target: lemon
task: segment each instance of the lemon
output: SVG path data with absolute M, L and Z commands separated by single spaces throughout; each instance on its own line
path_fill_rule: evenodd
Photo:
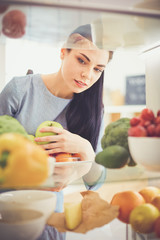
M 149 233 L 153 232 L 154 223 L 159 216 L 160 214 L 159 210 L 156 207 L 149 203 L 145 203 L 136 207 L 132 210 L 129 218 L 129 222 L 134 230 L 137 232 L 142 233 Z
M 81 202 L 75 203 L 77 202 L 67 202 L 69 203 L 64 203 L 64 212 L 65 216 L 66 226 L 69 230 L 73 230 L 74 229 L 79 225 L 82 220 L 82 211 Z

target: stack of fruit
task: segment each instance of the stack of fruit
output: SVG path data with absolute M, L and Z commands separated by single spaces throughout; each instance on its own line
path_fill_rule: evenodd
M 155 233 L 156 237 L 160 238 L 160 188 L 158 187 L 152 186 L 148 186 L 138 191 L 131 191 L 131 190 L 119 192 L 114 195 L 112 199 L 110 204 L 113 205 L 118 205 L 119 207 L 119 214 L 118 219 L 124 223 L 130 224 L 131 226 L 136 232 L 144 234 Z
M 130 126 L 131 126 L 128 131 L 128 135 L 130 136 L 139 137 L 160 137 L 160 109 L 157 113 L 155 117 L 155 115 L 151 109 L 146 108 L 144 109 L 143 109 L 139 117 L 135 117 L 130 120 Z
M 155 115 L 151 109 L 146 108 L 141 111 L 139 117 L 135 117 L 130 120 L 130 127 L 128 131 L 128 139 L 129 149 L 132 157 L 137 164 L 139 164 L 149 171 L 160 171 L 160 160 L 159 162 L 160 156 L 160 109 Z

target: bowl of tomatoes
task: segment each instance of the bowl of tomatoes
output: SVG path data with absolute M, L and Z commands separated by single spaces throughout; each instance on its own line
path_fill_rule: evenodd
M 160 109 L 155 115 L 154 112 L 150 109 L 146 108 L 141 111 L 139 117 L 133 117 L 130 121 L 130 127 L 128 131 L 128 140 L 129 150 L 131 155 L 133 159 L 136 163 L 141 165 L 147 169 L 153 171 L 160 171 Z

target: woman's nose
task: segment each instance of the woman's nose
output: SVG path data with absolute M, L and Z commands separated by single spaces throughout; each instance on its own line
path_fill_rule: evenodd
M 91 69 L 86 69 L 88 70 L 83 71 L 81 75 L 83 79 L 88 80 L 92 79 L 91 78 L 92 73 Z

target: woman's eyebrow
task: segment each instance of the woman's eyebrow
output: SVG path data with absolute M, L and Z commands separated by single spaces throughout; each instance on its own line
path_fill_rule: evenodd
M 107 65 L 99 64 L 96 66 L 103 67 L 105 68 L 106 66 Z
M 90 60 L 85 54 L 81 53 L 80 54 L 87 59 L 87 61 L 91 62 L 90 61 Z
M 80 53 L 82 56 L 86 58 L 89 63 L 90 61 L 90 60 L 85 54 L 81 53 Z M 99 64 L 96 66 L 103 67 L 105 68 L 106 66 L 102 64 Z

